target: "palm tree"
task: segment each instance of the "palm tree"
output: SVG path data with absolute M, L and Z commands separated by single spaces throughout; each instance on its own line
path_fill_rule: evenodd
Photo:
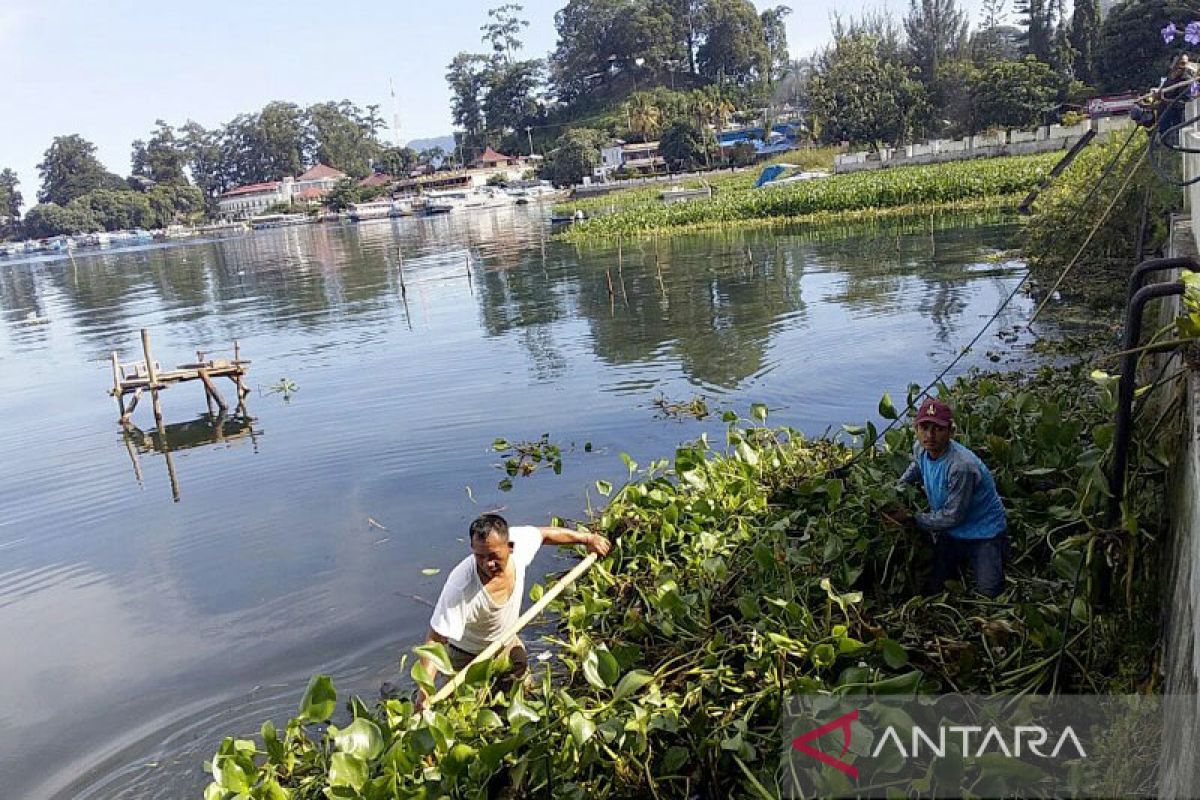
M 661 129 L 663 118 L 662 112 L 655 103 L 652 96 L 644 92 L 639 92 L 631 95 L 626 107 L 627 115 L 627 123 L 631 134 L 640 137 L 642 142 L 646 142 Z

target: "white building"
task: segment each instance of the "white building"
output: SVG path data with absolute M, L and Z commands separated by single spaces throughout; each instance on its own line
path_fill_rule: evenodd
M 623 168 L 643 173 L 652 173 L 664 171 L 666 166 L 665 160 L 660 154 L 658 141 L 642 143 L 628 143 L 617 141 L 613 145 L 601 149 L 601 163 L 594 169 L 594 176 L 599 179 L 606 179 L 612 171 Z
M 265 213 L 272 205 L 320 201 L 342 179 L 346 177 L 344 173 L 322 164 L 318 164 L 298 177 L 286 177 L 282 180 L 236 187 L 218 197 L 218 213 L 221 218 L 231 220 L 244 220 Z

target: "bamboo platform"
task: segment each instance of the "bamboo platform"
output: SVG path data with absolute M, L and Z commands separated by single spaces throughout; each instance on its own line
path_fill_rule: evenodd
M 177 384 L 199 381 L 203 386 L 209 411 L 224 414 L 229 407 L 217 388 L 214 379 L 227 378 L 236 385 L 238 411 L 245 416 L 244 399 L 250 393 L 243 380 L 250 362 L 241 358 L 239 342 L 234 339 L 232 359 L 216 358 L 206 360 L 204 351 L 196 351 L 196 361 L 177 365 L 174 369 L 162 370 L 152 355 L 148 330 L 142 328 L 141 333 L 144 361 L 122 364 L 116 351 L 111 354 L 113 386 L 108 393 L 117 399 L 121 424 L 128 424 L 144 392 L 149 391 L 151 395 L 156 425 L 162 431 L 163 423 L 159 392 Z M 125 398 L 132 394 L 132 401 L 126 406 Z

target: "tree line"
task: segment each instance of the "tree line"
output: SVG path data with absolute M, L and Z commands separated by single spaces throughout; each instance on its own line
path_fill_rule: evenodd
M 459 148 L 474 153 L 488 146 L 514 151 L 537 150 L 547 155 L 546 176 L 565 183 L 592 172 L 604 142 L 616 138 L 637 142 L 659 137 L 680 168 L 711 160 L 706 127 L 740 116 L 768 128 L 782 105 L 800 114 L 813 143 L 883 146 L 929 137 L 970 135 L 996 127 L 1030 127 L 1082 113 L 1085 99 L 1101 92 L 1144 91 L 1156 85 L 1173 55 L 1157 34 L 1165 20 L 1191 18 L 1200 11 L 1198 0 L 1125 0 L 1101 20 L 1098 0 L 1076 0 L 1069 14 L 1063 0 L 986 0 L 974 26 L 955 0 L 912 0 L 902 17 L 881 10 L 833 20 L 831 42 L 808 57 L 790 60 L 784 24 L 791 8 L 781 5 L 758 11 L 749 0 L 571 0 L 555 16 L 558 44 L 544 59 L 521 59 L 521 5 L 507 4 L 491 10 L 481 30 L 487 53 L 460 52 L 447 67 Z
M 759 10 L 748 0 L 569 0 L 555 15 L 557 45 L 545 58 L 524 58 L 522 5 L 510 2 L 490 10 L 481 27 L 482 52 L 459 52 L 447 67 L 457 152 L 420 154 L 381 143 L 379 106 L 330 101 L 306 107 L 277 101 L 209 130 L 192 120 L 177 128 L 159 120 L 146 139 L 133 142 L 129 179 L 104 170 L 91 143 L 76 135 L 57 137 L 39 166 L 38 202 L 21 221 L 22 197 L 13 171 L 0 169 L 0 235 L 41 235 L 136 226 L 157 227 L 210 213 L 218 196 L 234 186 L 280 180 L 320 161 L 359 179 L 376 171 L 402 176 L 420 162 L 469 161 L 485 148 L 545 154 L 544 176 L 561 183 L 575 182 L 598 164 L 600 148 L 609 140 L 660 141 L 660 150 L 673 167 L 686 168 L 715 162 L 711 129 L 734 119 L 759 122 L 766 132 L 784 105 L 799 114 L 813 143 L 894 144 L 924 137 L 971 134 L 995 127 L 1027 127 L 1059 118 L 1099 91 L 1147 90 L 1164 73 L 1173 53 L 1158 36 L 1162 23 L 1200 15 L 1200 0 L 1125 0 L 1101 21 L 1098 0 L 1076 0 L 1069 15 L 1062 0 L 987 0 L 974 27 L 955 0 L 913 0 L 901 19 L 883 10 L 834 20 L 831 42 L 806 58 L 790 59 L 784 23 L 791 9 L 783 4 Z M 338 202 L 352 202 L 358 190 L 348 182 L 337 193 Z
M 0 238 L 39 237 L 134 228 L 160 228 L 175 223 L 195 221 L 212 215 L 217 197 L 236 186 L 267 182 L 298 175 L 317 163 L 327 164 L 358 180 L 376 171 L 403 176 L 424 160 L 438 163 L 444 154 L 437 148 L 424 153 L 386 145 L 378 138 L 384 124 L 374 104 L 363 108 L 345 100 L 315 104 L 305 108 L 289 102 L 271 102 L 256 112 L 241 114 L 219 127 L 208 129 L 192 120 L 177 128 L 160 119 L 147 137 L 132 142 L 130 175 L 125 179 L 107 170 L 96 156 L 96 146 L 77 134 L 56 137 L 37 166 L 40 183 L 36 204 L 21 218 L 22 197 L 14 171 L 0 170 Z M 352 184 L 342 188 L 342 194 L 355 195 Z

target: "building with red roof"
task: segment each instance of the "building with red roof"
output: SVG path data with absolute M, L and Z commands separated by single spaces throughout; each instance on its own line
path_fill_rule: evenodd
M 501 166 L 519 166 L 521 162 L 520 158 L 502 154 L 494 150 L 492 147 L 488 146 L 476 161 L 472 165 L 473 168 L 481 168 L 485 169 Z
M 323 164 L 318 164 L 296 177 L 286 177 L 282 180 L 240 186 L 223 193 L 218 199 L 218 212 L 220 217 L 227 219 L 246 219 L 263 213 L 273 206 L 298 202 L 319 202 L 330 192 L 339 181 L 347 177 L 345 173 Z

